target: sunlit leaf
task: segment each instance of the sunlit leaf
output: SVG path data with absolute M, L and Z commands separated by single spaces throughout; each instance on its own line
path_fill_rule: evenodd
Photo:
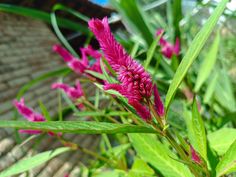
M 209 18 L 206 22 L 202 28 L 195 37 L 186 53 L 181 62 L 177 70 L 171 83 L 167 93 L 165 102 L 165 106 L 168 110 L 170 103 L 172 100 L 177 90 L 184 78 L 192 64 L 200 52 L 207 40 L 214 28 L 219 18 L 223 12 L 225 8 L 228 1 L 229 0 L 222 0 Z
M 236 139 L 234 142 L 229 148 L 218 164 L 216 168 L 216 171 L 217 177 L 224 176 L 222 175 L 228 174 L 234 172 L 236 172 Z
M 179 162 L 176 161 L 170 158 L 174 156 L 171 151 L 167 149 L 165 145 L 163 145 L 160 141 L 159 142 L 155 136 L 144 134 L 130 134 L 128 135 L 132 145 L 137 153 L 138 156 L 153 167 L 162 173 L 163 176 L 174 177 L 192 177 L 192 175 L 187 167 Z
M 199 69 L 197 78 L 194 90 L 196 92 L 200 89 L 202 85 L 206 80 L 209 76 L 214 66 L 215 62 L 217 58 L 217 55 L 220 42 L 220 36 L 219 32 L 218 32 L 215 38 L 215 39 L 212 44 L 209 51 L 207 53 L 204 60 L 201 65 L 200 69 Z
M 194 143 L 194 147 L 199 154 L 206 160 L 207 160 L 207 145 L 205 129 L 203 121 L 200 114 L 198 110 L 198 107 L 196 99 L 194 99 L 192 111 L 192 126 L 194 134 L 193 133 L 194 138 L 193 136 Z
M 3 128 L 11 128 L 31 130 L 41 130 L 46 132 L 50 131 L 55 132 L 74 133 L 89 134 L 99 134 L 104 133 L 108 134 L 123 133 L 156 133 L 156 132 L 153 128 L 146 126 L 141 126 L 126 124 L 118 124 L 102 122 L 82 121 L 58 121 L 38 122 L 16 121 L 0 121 L 0 127 Z
M 236 140 L 236 129 L 230 128 L 223 128 L 211 133 L 207 135 L 211 148 L 214 150 L 219 154 L 217 155 L 223 155 L 234 141 Z
M 0 177 L 7 177 L 21 173 L 22 173 L 38 166 L 48 161 L 58 155 L 62 153 L 66 152 L 70 150 L 70 148 L 64 147 L 63 148 L 59 148 L 57 149 L 44 152 L 38 154 L 32 157 L 27 158 L 19 161 L 14 164 L 8 168 L 0 172 Z

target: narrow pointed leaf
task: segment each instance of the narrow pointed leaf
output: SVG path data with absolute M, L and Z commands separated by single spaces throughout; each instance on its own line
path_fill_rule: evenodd
M 195 142 L 193 143 L 194 147 L 199 154 L 206 160 L 207 160 L 207 152 L 206 135 L 203 121 L 200 114 L 198 110 L 197 102 L 196 99 L 194 99 L 192 111 L 192 120 L 193 136 L 194 136 L 193 139 Z
M 13 5 L 5 4 L 0 4 L 0 11 L 11 13 L 24 16 L 30 17 L 44 21 L 51 24 L 50 15 L 49 13 L 34 9 L 30 8 L 17 6 Z M 89 30 L 84 26 L 69 20 L 64 18 L 58 18 L 58 25 L 61 27 L 69 29 L 76 31 L 79 31 L 83 33 L 88 34 L 89 32 Z
M 144 64 L 144 68 L 147 69 L 153 57 L 157 46 L 161 36 L 163 35 L 159 35 L 159 36 L 155 38 L 148 50 L 147 53 L 147 57 Z
M 135 0 L 119 0 L 121 1 L 114 0 L 110 0 L 111 3 L 121 15 L 125 23 L 131 31 L 132 33 L 141 34 L 146 43 L 146 44 L 151 45 L 153 38 L 153 36 L 149 28 L 149 26 L 146 19 L 147 19 L 147 17 L 145 13 L 141 7 L 139 7 L 139 3 Z
M 216 72 L 216 74 L 215 72 L 211 78 L 206 90 L 204 97 L 204 103 L 210 103 L 210 101 L 212 97 L 215 90 L 218 78 L 218 72 Z
M 44 117 L 45 117 L 47 121 L 51 121 L 51 118 L 49 113 L 46 107 L 41 100 L 39 102 L 40 108 L 42 112 Z
M 58 155 L 65 152 L 70 150 L 70 148 L 64 147 L 44 152 L 38 154 L 32 157 L 27 158 L 19 161 L 14 164 L 8 168 L 0 172 L 0 177 L 7 177 L 12 176 L 17 174 L 22 173 L 38 166 L 48 161 Z
M 109 134 L 122 133 L 156 133 L 156 132 L 153 128 L 146 126 L 141 126 L 126 124 L 118 124 L 102 122 L 84 121 L 60 121 L 38 122 L 16 121 L 0 121 L 0 128 L 10 128 L 36 130 L 41 130 L 46 132 L 50 131 L 55 132 L 70 133 L 91 134 L 98 134 L 105 133 Z
M 176 72 L 168 90 L 166 97 L 165 106 L 168 110 L 170 103 L 172 100 L 177 90 L 192 64 L 200 52 L 207 40 L 214 28 L 219 18 L 223 12 L 225 8 L 228 1 L 229 0 L 222 0 L 202 28 L 198 33 L 192 42 L 191 46 L 190 47 L 187 51 L 180 64 Z
M 220 36 L 219 31 L 218 31 L 215 39 L 209 51 L 206 55 L 204 60 L 201 65 L 200 70 L 199 70 L 196 82 L 194 90 L 195 90 L 195 92 L 199 91 L 202 85 L 206 80 L 209 76 L 214 66 L 215 62 L 217 58 L 217 55 L 220 42 Z

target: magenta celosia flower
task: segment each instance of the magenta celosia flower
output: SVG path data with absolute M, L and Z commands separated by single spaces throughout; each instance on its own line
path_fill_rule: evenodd
M 83 48 L 79 49 L 81 50 L 82 59 L 81 60 L 75 57 L 66 50 L 66 49 L 59 45 L 54 45 L 53 48 L 53 50 L 59 54 L 64 60 L 71 69 L 75 72 L 79 74 L 84 74 L 85 72 L 85 70 L 91 70 L 97 72 L 102 73 L 102 71 L 100 65 L 100 60 L 102 56 L 99 52 L 95 50 L 90 46 L 86 47 L 88 48 Z M 89 56 L 93 57 L 96 61 L 92 64 L 91 65 L 88 59 L 88 55 Z
M 26 106 L 24 102 L 24 98 L 20 98 L 22 99 L 20 101 L 14 100 L 13 103 L 14 105 L 17 109 L 19 113 L 29 121 L 34 122 L 41 122 L 45 121 L 45 120 L 44 116 L 39 113 L 32 111 L 34 110 Z M 39 134 L 43 132 L 40 130 L 19 130 L 19 132 L 23 133 L 34 134 Z
M 153 88 L 154 92 L 154 103 L 156 111 L 160 117 L 164 116 L 165 113 L 164 106 L 161 100 L 160 96 L 158 92 L 157 86 L 155 84 L 154 86 L 154 90 Z
M 112 89 L 116 90 L 126 97 L 127 97 L 129 102 L 136 110 L 142 118 L 146 119 L 150 119 L 150 114 L 148 109 L 139 102 L 141 102 L 150 98 L 152 93 L 152 89 L 153 87 L 151 77 L 144 69 L 143 66 L 129 56 L 124 49 L 115 39 L 111 32 L 109 27 L 107 18 L 106 17 L 101 20 L 97 19 L 93 19 L 89 21 L 89 27 L 96 37 L 105 56 L 105 57 L 111 66 L 118 75 L 118 79 L 120 82 L 120 84 L 107 84 L 103 87 L 106 89 Z
M 159 43 L 161 47 L 161 51 L 164 56 L 169 59 L 171 59 L 173 55 L 174 55 L 178 56 L 180 51 L 180 45 L 179 40 L 180 39 L 176 38 L 176 42 L 175 45 L 173 45 L 164 39 L 163 36 L 161 36 Z M 164 31 L 163 29 L 158 29 L 160 30 L 157 30 L 156 34 L 157 36 L 163 35 Z
M 82 89 L 81 85 L 79 81 L 78 82 L 77 80 L 76 85 L 75 87 L 70 87 L 69 85 L 62 83 L 56 83 L 52 84 L 51 88 L 54 89 L 60 89 L 64 91 L 68 96 L 71 100 L 75 101 L 85 95 L 84 94 L 84 93 Z M 79 104 L 77 105 L 79 109 L 83 109 L 83 105 L 81 104 Z
M 190 144 L 191 158 L 195 163 L 200 164 L 201 162 L 201 158 L 200 157 L 191 145 Z

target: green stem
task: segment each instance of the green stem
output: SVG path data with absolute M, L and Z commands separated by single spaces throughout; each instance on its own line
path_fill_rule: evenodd
M 181 146 L 179 146 L 179 145 L 172 136 L 169 132 L 170 131 L 166 131 L 165 135 L 166 135 L 165 137 L 175 149 L 183 160 L 189 162 L 189 158 L 188 157 L 185 153 Z M 194 175 L 196 177 L 201 177 L 195 169 L 190 166 L 189 167 L 189 168 Z
M 87 100 L 85 99 L 83 103 L 87 106 L 94 111 L 100 112 L 102 111 L 100 111 L 92 104 Z M 121 123 L 110 116 L 106 116 L 108 120 L 109 120 L 114 123 L 120 124 Z
M 61 137 L 62 136 L 57 135 L 58 140 L 63 144 L 63 145 L 68 147 L 68 146 L 72 148 L 70 149 L 76 150 L 80 150 L 85 153 L 94 157 L 97 159 L 101 160 L 105 162 L 109 165 L 115 167 L 117 166 L 116 162 L 106 158 L 94 152 L 89 150 L 74 143 L 66 140 Z

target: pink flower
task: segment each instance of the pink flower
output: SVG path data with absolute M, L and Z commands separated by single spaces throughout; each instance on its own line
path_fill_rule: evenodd
M 165 113 L 164 106 L 161 100 L 160 96 L 158 92 L 157 86 L 155 84 L 154 86 L 154 90 L 153 88 L 154 92 L 154 103 L 156 111 L 160 117 L 164 116 Z
M 190 144 L 191 157 L 194 162 L 198 164 L 202 163 L 201 162 L 201 158 L 200 157 L 191 145 Z
M 13 103 L 14 105 L 17 109 L 19 113 L 29 121 L 32 122 L 41 122 L 45 121 L 45 120 L 44 116 L 38 113 L 33 111 L 34 110 L 26 106 L 24 102 L 24 98 L 20 98 L 22 99 L 20 101 L 14 100 Z M 23 133 L 34 134 L 39 134 L 43 132 L 40 130 L 19 130 L 19 132 Z
M 53 48 L 53 50 L 59 54 L 64 60 L 71 69 L 75 72 L 79 74 L 84 74 L 85 72 L 85 70 L 91 70 L 97 72 L 102 73 L 102 71 L 100 65 L 100 60 L 102 56 L 99 52 L 95 50 L 90 46 L 86 47 L 88 48 L 83 48 L 79 49 L 81 50 L 82 59 L 81 60 L 75 57 L 66 50 L 66 49 L 59 45 L 54 45 Z M 93 58 L 96 60 L 93 65 L 89 63 L 88 56 L 94 57 Z
M 134 107 L 139 115 L 146 120 L 150 114 L 148 109 L 140 103 L 146 99 L 150 99 L 152 92 L 153 85 L 152 84 L 151 76 L 144 70 L 143 66 L 133 59 L 127 54 L 125 50 L 115 39 L 113 35 L 110 30 L 108 23 L 107 16 L 101 20 L 97 19 L 93 19 L 89 21 L 89 27 L 96 37 L 100 45 L 101 49 L 104 53 L 105 57 L 111 66 L 118 75 L 118 79 L 120 82 L 120 84 L 105 84 L 104 89 L 113 89 L 119 92 L 123 95 L 128 98 L 129 103 Z M 147 113 L 149 114 L 145 115 L 144 116 L 144 112 Z
M 70 87 L 69 85 L 62 83 L 56 83 L 52 84 L 51 88 L 54 89 L 60 89 L 64 91 L 68 96 L 71 100 L 75 101 L 81 97 L 84 96 L 84 93 L 82 89 L 81 85 L 79 81 L 78 82 L 77 80 L 76 85 L 75 87 Z M 79 104 L 77 105 L 79 109 L 82 109 L 83 107 L 83 105 L 81 104 Z
M 161 37 L 159 43 L 161 47 L 161 51 L 164 56 L 169 59 L 171 59 L 173 55 L 174 55 L 178 56 L 180 51 L 180 45 L 179 40 L 180 39 L 176 38 L 176 42 L 175 45 L 173 45 L 165 40 L 162 36 Z M 160 30 L 157 30 L 156 34 L 157 36 L 163 35 L 164 30 L 162 29 L 158 29 Z

